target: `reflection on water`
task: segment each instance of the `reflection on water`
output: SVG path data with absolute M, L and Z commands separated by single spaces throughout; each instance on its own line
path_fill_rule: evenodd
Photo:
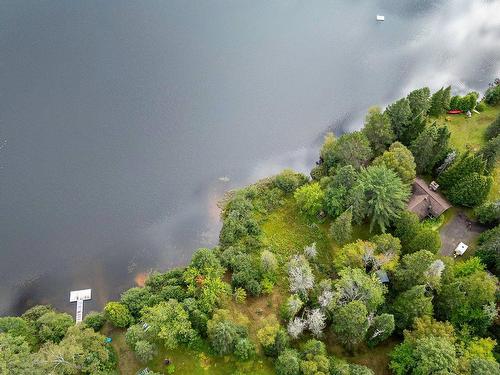
M 456 91 L 483 90 L 500 71 L 500 16 L 500 1 L 326 1 L 185 2 L 180 0 L 140 3 L 131 1 L 41 2 L 21 1 L 0 3 L 0 76 L 2 83 L 0 106 L 0 227 L 0 314 L 20 311 L 35 303 L 49 302 L 71 313 L 69 290 L 92 288 L 94 299 L 85 306 L 86 312 L 100 307 L 109 298 L 117 298 L 123 289 L 143 283 L 146 272 L 187 263 L 196 247 L 215 245 L 220 227 L 217 202 L 225 192 L 288 167 L 306 172 L 313 164 L 325 130 L 341 132 L 361 127 L 365 110 L 372 104 L 384 105 L 424 83 L 434 89 L 451 83 Z M 385 23 L 375 22 L 375 14 L 385 14 Z

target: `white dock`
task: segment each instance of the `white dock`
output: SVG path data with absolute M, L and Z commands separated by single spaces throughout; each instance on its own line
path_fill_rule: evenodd
M 84 303 L 85 300 L 90 300 L 91 298 L 91 289 L 86 289 L 84 290 L 71 291 L 70 294 L 70 302 L 76 302 L 76 313 L 75 320 L 77 324 L 82 322 L 83 319 Z
M 376 15 L 376 20 L 379 21 L 383 21 L 385 20 L 385 16 L 381 15 Z

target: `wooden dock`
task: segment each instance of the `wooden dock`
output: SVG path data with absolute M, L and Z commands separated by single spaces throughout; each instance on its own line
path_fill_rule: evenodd
M 84 303 L 85 300 L 90 300 L 91 298 L 91 289 L 84 289 L 86 290 L 71 291 L 70 294 L 70 302 L 76 302 L 76 313 L 75 320 L 77 324 L 82 322 L 83 319 Z

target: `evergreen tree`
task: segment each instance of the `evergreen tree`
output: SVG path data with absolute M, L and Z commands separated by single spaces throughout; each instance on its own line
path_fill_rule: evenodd
M 443 114 L 444 110 L 443 106 L 444 102 L 444 88 L 441 88 L 432 95 L 431 100 L 431 105 L 429 110 L 429 114 L 436 117 L 442 114 Z
M 368 112 L 365 118 L 365 125 L 363 131 L 370 143 L 372 149 L 375 155 L 379 155 L 395 140 L 395 136 L 391 126 L 390 119 L 386 113 L 381 113 L 380 107 L 371 107 Z
M 420 116 L 426 117 L 425 116 L 430 108 L 431 104 L 430 95 L 430 91 L 428 87 L 423 87 L 425 88 L 418 89 L 411 92 L 407 97 L 412 113 L 413 117 Z
M 485 200 L 491 187 L 493 180 L 491 176 L 486 175 L 486 163 L 482 157 L 467 151 L 445 171 L 441 175 L 438 181 L 445 191 L 447 196 L 453 204 L 462 205 L 472 207 L 479 205 Z
M 331 225 L 330 229 L 330 233 L 332 237 L 339 245 L 343 245 L 351 240 L 352 232 L 352 212 L 349 208 L 337 218 Z
M 500 134 L 500 113 L 496 118 L 487 128 L 485 132 L 485 140 L 489 140 L 496 137 Z
M 450 134 L 449 130 L 444 126 L 440 127 L 433 123 L 433 124 L 426 126 L 422 133 L 414 140 L 410 148 L 415 158 L 417 173 L 431 173 L 437 162 L 441 160 L 446 153 Z
M 407 131 L 412 121 L 412 113 L 408 99 L 403 98 L 388 106 L 385 112 L 389 116 L 392 128 L 397 140 L 401 140 L 404 135 Z
M 405 209 L 409 194 L 409 189 L 394 172 L 383 165 L 375 165 L 363 170 L 359 176 L 357 185 L 353 192 L 354 206 L 353 216 L 356 215 L 358 222 L 366 217 L 370 218 L 370 231 L 376 226 L 384 233 L 391 221 L 398 218 L 401 212 Z
M 486 171 L 491 172 L 494 168 L 497 161 L 500 160 L 500 135 L 495 136 L 497 137 L 491 139 L 483 146 L 478 154 L 482 156 L 486 163 Z

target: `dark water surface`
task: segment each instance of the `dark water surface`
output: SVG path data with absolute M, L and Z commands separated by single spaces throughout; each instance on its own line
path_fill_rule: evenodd
M 0 214 L 0 314 L 19 312 L 31 304 L 47 302 L 70 312 L 69 290 L 92 287 L 95 299 L 85 309 L 99 308 L 107 298 L 116 298 L 122 290 L 133 285 L 142 272 L 187 263 L 194 248 L 216 244 L 219 225 L 216 203 L 226 189 L 240 186 L 288 166 L 305 171 L 313 164 L 321 137 L 328 128 L 339 131 L 361 127 L 363 114 L 371 104 L 384 105 L 412 89 L 426 84 L 434 89 L 451 83 L 455 91 L 484 90 L 500 70 L 500 1 L 491 1 L 235 1 L 76 1 L 0 0 L 0 8 Z M 375 14 L 384 14 L 387 21 L 377 24 Z M 229 182 L 219 180 L 227 175 Z

